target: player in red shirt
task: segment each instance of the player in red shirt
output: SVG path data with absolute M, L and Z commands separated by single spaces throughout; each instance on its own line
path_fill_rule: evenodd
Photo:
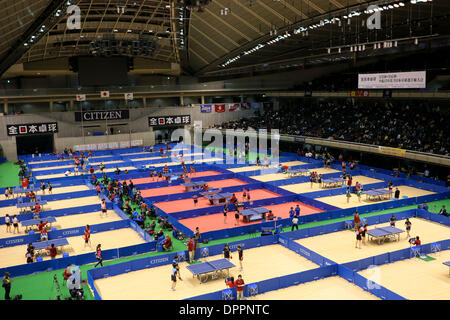
M 234 284 L 236 287 L 237 296 L 237 300 L 243 300 L 244 298 L 243 292 L 245 283 L 241 275 L 238 275 L 238 279 L 234 282 Z
M 44 230 L 46 231 L 46 228 L 45 228 L 48 223 L 48 219 L 45 223 L 41 220 L 39 224 L 38 223 L 38 228 L 41 234 L 45 231 Z
M 57 249 L 54 245 L 53 243 L 52 243 L 50 248 L 46 248 L 46 250 L 48 250 L 50 254 L 51 259 L 55 259 L 57 254 Z
M 163 170 L 166 175 L 169 171 L 168 167 L 166 164 L 163 169 Z
M 192 263 L 194 261 L 195 251 L 195 243 L 193 238 L 191 237 L 188 242 L 187 245 L 188 250 L 189 254 L 189 263 Z
M 37 202 L 36 205 L 35 205 L 33 214 L 35 217 L 39 217 L 39 213 L 41 208 L 39 204 Z
M 84 234 L 83 238 L 85 242 L 84 248 L 86 248 L 86 246 L 89 246 L 89 248 L 93 248 L 91 247 L 90 234 L 90 226 L 88 225 L 86 225 L 86 229 L 84 230 Z

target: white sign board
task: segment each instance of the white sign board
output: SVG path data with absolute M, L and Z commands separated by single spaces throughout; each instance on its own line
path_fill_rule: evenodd
M 358 88 L 361 89 L 417 89 L 426 88 L 426 71 L 419 71 L 415 72 L 384 73 L 366 74 L 358 74 Z

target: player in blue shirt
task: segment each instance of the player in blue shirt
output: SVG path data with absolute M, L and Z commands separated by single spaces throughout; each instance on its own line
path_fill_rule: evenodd
M 295 209 L 295 215 L 300 216 L 300 208 L 298 204 L 297 205 Z
M 292 220 L 293 216 L 294 218 L 295 212 L 293 208 L 292 206 L 289 212 L 290 217 Z

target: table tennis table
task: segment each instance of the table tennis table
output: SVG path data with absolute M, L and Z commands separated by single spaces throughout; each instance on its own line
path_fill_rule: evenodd
M 227 276 L 229 276 L 229 269 L 235 267 L 235 265 L 226 259 L 218 259 L 220 260 L 210 261 L 192 265 L 188 265 L 186 268 L 193 274 L 193 276 L 199 279 L 200 283 L 205 283 L 208 279 L 209 275 L 211 275 L 211 279 L 217 279 L 220 273 L 224 278 L 226 277 L 223 271 L 227 269 Z
M 443 264 L 449 267 L 449 276 L 450 274 L 450 261 L 445 261 L 447 262 L 443 262 Z
M 222 189 L 218 188 L 220 189 L 212 189 L 205 192 L 201 192 L 200 195 L 204 197 L 212 196 L 217 194 L 221 192 Z
M 307 169 L 300 168 L 298 169 L 289 169 L 285 172 L 287 173 L 289 177 L 306 176 L 309 174 L 309 170 Z
M 36 255 L 43 255 L 43 252 L 45 252 L 46 248 L 50 248 L 53 243 L 55 247 L 63 247 L 69 244 L 68 240 L 65 238 L 60 238 L 62 239 L 58 239 L 43 241 L 33 242 L 32 244 L 34 247 L 36 251 Z
M 345 180 L 341 178 L 331 178 L 327 179 L 323 179 L 322 182 L 322 188 L 333 188 L 342 187 L 344 184 L 346 180 Z
M 39 204 L 41 207 L 47 204 L 48 203 L 47 200 L 42 200 L 40 201 L 30 202 L 18 203 L 17 202 L 16 207 L 22 211 L 22 209 L 28 208 L 32 208 L 37 204 Z
M 239 213 L 243 216 L 243 220 L 244 222 L 248 222 L 265 219 L 266 213 L 267 213 L 271 210 L 266 209 L 268 208 L 261 207 L 260 208 L 256 208 L 248 209 L 242 211 Z
M 376 189 L 374 190 L 369 190 L 364 192 L 364 193 L 366 196 L 366 200 L 377 200 L 377 199 L 381 201 L 384 200 L 389 200 L 391 197 L 392 191 L 387 190 L 383 189 Z
M 200 181 L 196 182 L 192 182 L 181 184 L 185 187 L 185 191 L 187 192 L 192 191 L 196 188 L 199 188 L 206 184 L 207 183 L 203 181 Z
M 26 189 L 25 189 L 22 187 L 16 187 L 12 189 L 13 196 L 16 195 L 24 194 L 24 195 L 28 192 L 34 191 L 32 192 L 37 192 L 41 190 L 40 187 L 30 187 L 30 186 Z
M 225 202 L 226 201 L 232 197 L 232 194 L 230 193 L 218 193 L 216 194 L 211 196 L 207 196 L 207 197 L 214 205 Z
M 395 239 L 397 235 L 398 237 L 398 241 L 400 241 L 400 234 L 406 231 L 394 227 L 388 226 L 387 227 L 383 227 L 370 230 L 366 231 L 369 237 L 369 241 L 372 237 L 372 239 L 378 239 L 378 244 L 385 243 L 383 242 L 387 239 Z
M 46 222 L 47 220 L 50 225 L 50 229 L 52 223 L 56 222 L 56 218 L 54 217 L 48 217 L 44 219 L 35 219 L 25 220 L 21 222 L 21 224 L 24 228 L 25 226 L 25 232 L 27 232 L 32 229 L 32 226 L 37 226 L 40 222 L 41 221 Z

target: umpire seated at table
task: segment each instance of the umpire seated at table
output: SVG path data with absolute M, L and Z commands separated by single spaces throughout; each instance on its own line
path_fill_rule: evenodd
M 274 220 L 276 218 L 272 211 L 270 209 L 267 215 L 267 220 Z

